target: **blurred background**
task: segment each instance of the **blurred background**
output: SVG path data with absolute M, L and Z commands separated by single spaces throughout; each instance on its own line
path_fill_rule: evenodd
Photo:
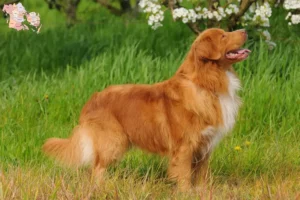
M 177 51 L 183 54 L 187 51 L 191 43 L 196 36 L 188 25 L 183 23 L 179 19 L 175 22 L 172 18 L 169 10 L 165 11 L 163 25 L 156 30 L 152 30 L 146 21 L 150 14 L 144 12 L 138 5 L 139 1 L 117 0 L 22 0 L 21 2 L 25 7 L 28 12 L 36 12 L 40 14 L 42 27 L 41 34 L 37 35 L 27 31 L 17 31 L 9 29 L 5 17 L 0 22 L 1 46 L 0 55 L 10 55 L 18 53 L 17 59 L 10 56 L 0 56 L 7 61 L 0 60 L 2 64 L 1 71 L 0 80 L 5 79 L 5 77 L 24 70 L 29 71 L 48 71 L 64 69 L 68 65 L 75 67 L 97 55 L 119 48 L 127 43 L 136 44 L 137 50 L 144 50 L 155 56 L 164 56 L 172 52 Z M 283 8 L 283 1 L 275 5 L 276 1 L 271 1 L 272 15 L 270 18 L 270 27 L 250 26 L 246 28 L 250 35 L 249 45 L 260 40 L 265 40 L 266 36 L 259 34 L 258 30 L 269 30 L 272 41 L 277 44 L 282 43 L 292 45 L 299 43 L 300 24 L 289 26 L 287 20 L 285 20 L 288 11 Z M 203 30 L 209 27 L 218 27 L 227 28 L 229 23 L 228 20 L 218 24 L 214 23 L 200 21 L 197 25 Z M 208 2 L 215 2 L 213 1 L 192 0 L 187 2 L 198 3 L 209 8 Z M 16 0 L 1 0 L 0 6 L 10 3 L 20 2 Z M 244 28 L 240 23 L 230 29 Z M 40 57 L 41 52 L 48 56 Z M 261 4 L 264 1 L 254 1 Z M 192 7 L 191 5 L 187 4 L 186 7 Z M 167 6 L 161 10 L 167 10 Z M 226 2 L 221 1 L 223 6 Z M 252 5 L 255 5 L 252 0 Z

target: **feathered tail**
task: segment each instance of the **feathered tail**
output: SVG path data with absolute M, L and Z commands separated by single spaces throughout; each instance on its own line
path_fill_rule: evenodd
M 55 138 L 51 138 L 46 141 L 42 148 L 44 152 L 48 155 L 65 164 L 69 166 L 78 166 L 90 163 L 93 159 L 94 155 L 93 140 L 92 142 L 91 133 L 90 135 L 87 128 L 80 127 L 75 128 L 71 137 L 66 139 Z

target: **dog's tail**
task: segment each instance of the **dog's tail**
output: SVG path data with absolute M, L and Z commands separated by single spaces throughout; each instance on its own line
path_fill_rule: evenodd
M 71 137 L 66 139 L 55 138 L 51 138 L 46 141 L 42 148 L 45 153 L 50 156 L 53 157 L 60 162 L 69 166 L 80 166 L 85 164 L 89 164 L 94 158 L 94 150 L 92 138 L 92 134 L 89 132 L 90 130 L 86 128 L 78 126 L 74 129 Z

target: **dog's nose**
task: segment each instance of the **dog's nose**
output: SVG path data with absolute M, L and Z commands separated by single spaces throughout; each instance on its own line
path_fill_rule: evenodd
M 242 33 L 243 34 L 246 39 L 247 37 L 247 33 L 245 29 L 239 29 L 238 31 Z
M 239 29 L 238 31 L 242 32 L 243 34 L 247 34 L 246 30 L 244 29 Z

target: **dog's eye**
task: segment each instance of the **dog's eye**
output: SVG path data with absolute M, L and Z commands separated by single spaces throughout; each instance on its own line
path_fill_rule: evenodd
M 225 38 L 227 36 L 224 34 L 223 33 L 222 38 Z

